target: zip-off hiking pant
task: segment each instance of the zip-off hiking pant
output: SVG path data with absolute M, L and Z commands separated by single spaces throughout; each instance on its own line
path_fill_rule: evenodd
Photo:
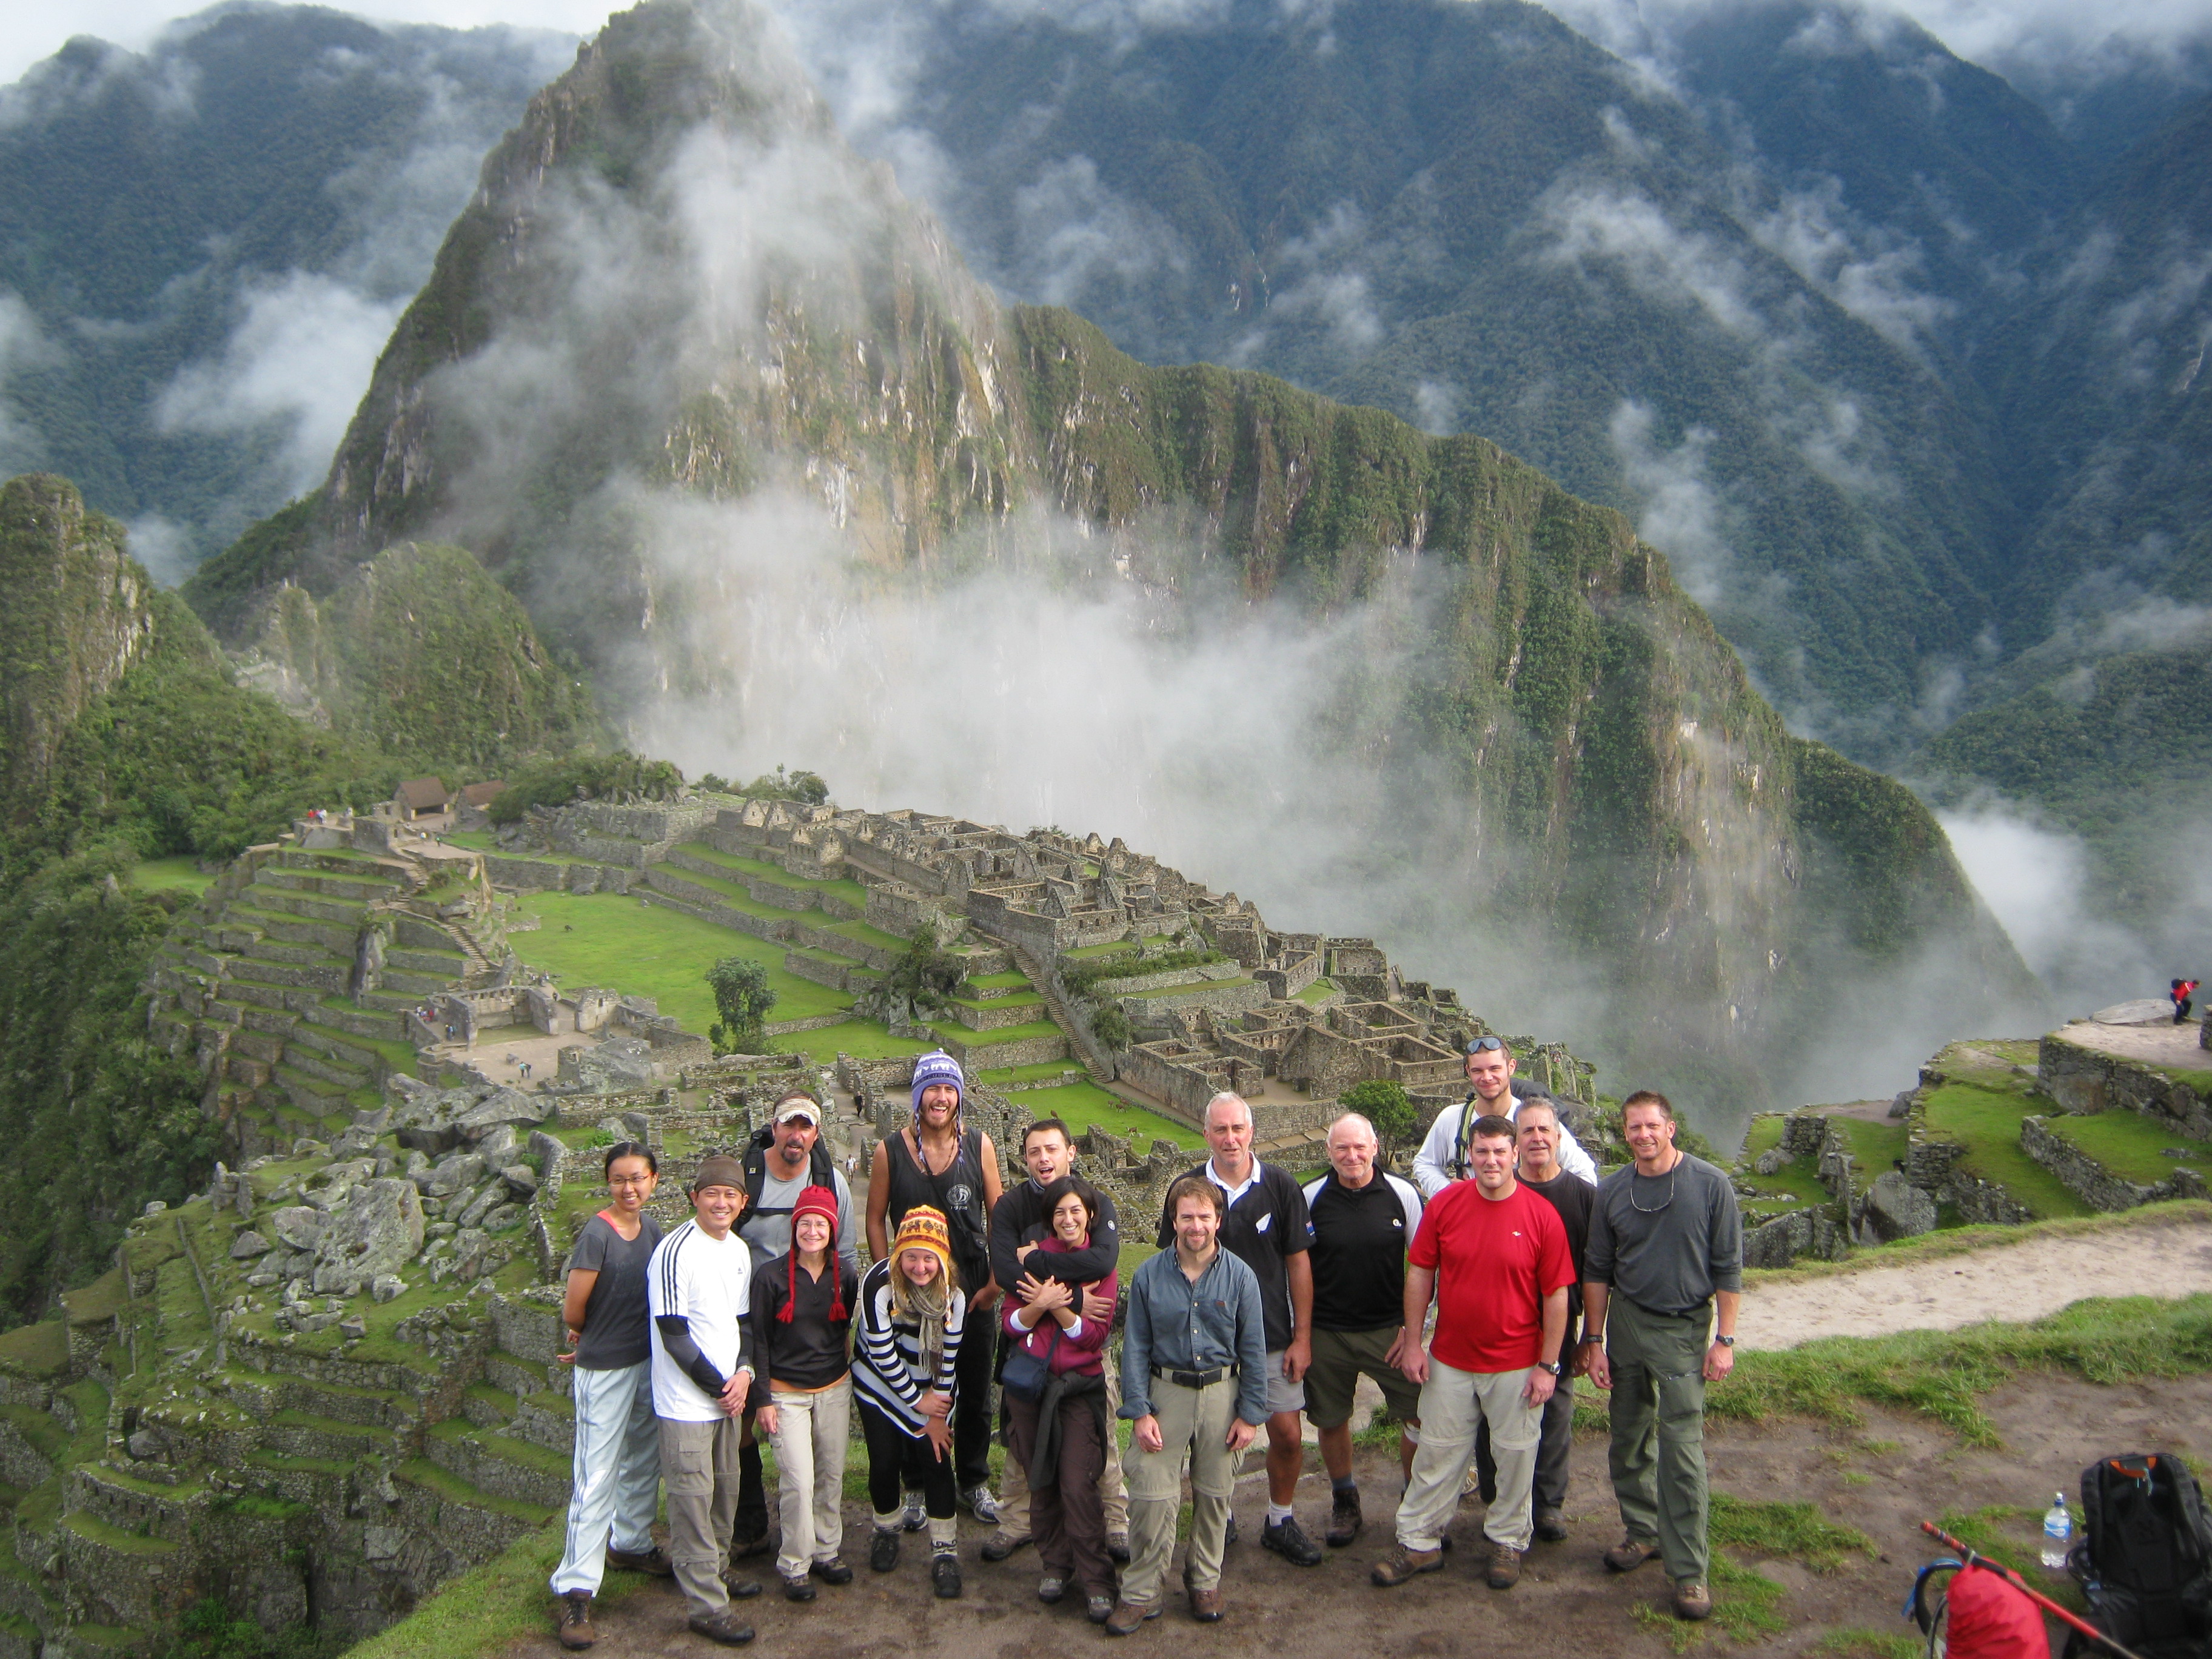
M 805 1577 L 811 1563 L 836 1558 L 842 1545 L 842 1494 L 850 1429 L 852 1389 L 849 1375 L 827 1389 L 808 1392 L 771 1389 L 769 1402 L 777 1409 L 779 1427 L 771 1443 L 776 1456 L 780 1482 L 779 1507 L 781 1528 L 776 1569 L 787 1581 Z
M 1161 1452 L 1147 1453 L 1133 1438 L 1125 1455 L 1132 1561 L 1122 1579 L 1121 1601 L 1146 1607 L 1158 1601 L 1175 1540 L 1184 1459 L 1188 1455 L 1194 1510 L 1187 1564 L 1190 1588 L 1211 1590 L 1218 1588 L 1238 1458 L 1231 1453 L 1224 1440 L 1236 1413 L 1237 1379 L 1232 1375 L 1200 1389 L 1187 1389 L 1156 1372 L 1152 1382 L 1153 1404 L 1164 1440 Z
M 1497 1472 L 1497 1496 L 1486 1512 L 1483 1531 L 1490 1541 L 1525 1552 L 1532 1539 L 1531 1498 L 1542 1412 L 1522 1395 L 1530 1374 L 1527 1366 L 1496 1374 L 1461 1370 L 1431 1357 L 1420 1403 L 1421 1437 L 1395 1521 L 1396 1538 L 1408 1551 L 1436 1551 L 1457 1506 L 1468 1468 L 1474 1458 L 1477 1426 L 1486 1422 Z
M 1713 1318 L 1709 1304 L 1679 1316 L 1653 1312 L 1615 1294 L 1608 1317 L 1606 1347 L 1612 1376 L 1610 1472 L 1627 1538 L 1658 1544 L 1667 1575 L 1677 1583 L 1705 1583 L 1709 1566 L 1707 1468 L 1703 1446 L 1704 1365 Z
M 659 1448 L 669 1522 L 669 1556 L 693 1614 L 709 1615 L 728 1606 L 729 1597 L 720 1575 L 730 1546 L 738 1487 L 738 1425 L 734 1419 L 722 1416 L 710 1422 L 659 1419 Z

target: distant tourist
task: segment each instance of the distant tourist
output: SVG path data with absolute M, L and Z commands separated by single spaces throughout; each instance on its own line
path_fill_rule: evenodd
M 1085 1248 L 1043 1252 L 1042 1239 L 1049 1231 L 1050 1209 L 1045 1194 L 1072 1171 L 1074 1149 L 1066 1124 L 1055 1117 L 1031 1123 L 1022 1137 L 1022 1154 L 1028 1177 L 1006 1191 L 992 1209 L 990 1242 L 993 1275 L 1012 1300 L 1026 1303 L 1051 1280 L 1085 1288 L 1074 1309 L 1082 1318 L 1110 1326 L 1115 1311 L 1110 1296 L 1101 1296 L 1096 1286 L 1116 1271 L 1121 1238 L 1113 1199 L 1094 1188 L 1096 1208 Z M 983 1542 L 981 1554 L 987 1561 L 1003 1560 L 1030 1540 L 1030 1483 L 1017 1455 L 1008 1455 L 998 1500 L 998 1529 Z M 1108 1554 L 1118 1562 L 1128 1560 L 1127 1494 L 1118 1457 L 1108 1456 L 1101 1471 L 1100 1493 Z M 1109 1366 L 1104 1370 L 1109 1412 L 1119 1410 L 1119 1373 Z
M 769 1124 L 753 1136 L 742 1154 L 749 1201 L 738 1230 L 751 1250 L 756 1274 L 791 1249 L 793 1218 L 799 1199 L 812 1187 L 831 1189 L 836 1201 L 836 1229 L 842 1270 L 857 1279 L 860 1267 L 850 1188 L 820 1142 L 821 1108 L 813 1092 L 803 1086 L 787 1086 L 772 1108 Z M 732 1535 L 732 1561 L 763 1553 L 769 1547 L 769 1529 L 762 1459 L 752 1413 L 767 1401 L 758 1396 L 740 1425 L 741 1481 Z
M 1353 1476 L 1350 1420 L 1358 1377 L 1367 1376 L 1382 1389 L 1388 1409 L 1399 1424 L 1401 1473 L 1409 1473 L 1419 1423 L 1419 1394 L 1391 1358 L 1401 1334 L 1407 1251 L 1420 1224 L 1423 1200 L 1409 1182 L 1377 1168 L 1378 1137 L 1366 1117 L 1347 1113 L 1331 1125 L 1326 1141 L 1331 1171 L 1304 1188 L 1312 1229 L 1312 1362 L 1305 1377 L 1306 1414 L 1316 1429 L 1332 1490 L 1332 1515 L 1325 1541 L 1334 1548 L 1355 1541 L 1363 1526 L 1359 1492 Z
M 1485 1114 L 1470 1127 L 1471 1177 L 1451 1184 L 1429 1204 L 1410 1250 L 1397 1361 L 1409 1379 L 1421 1384 L 1421 1437 L 1395 1518 L 1396 1547 L 1370 1572 L 1373 1583 L 1389 1588 L 1442 1566 L 1443 1541 L 1474 1454 L 1478 1426 L 1487 1425 L 1496 1464 L 1496 1492 L 1482 1527 L 1491 1547 L 1486 1582 L 1495 1590 L 1516 1584 L 1532 1534 L 1531 1505 L 1542 1411 L 1557 1385 L 1573 1267 L 1563 1227 L 1553 1206 L 1519 1185 L 1515 1175 L 1516 1127 L 1500 1114 Z M 1437 1307 L 1434 1333 L 1425 1350 L 1421 1334 L 1432 1297 Z
M 1100 1480 L 1114 1449 L 1103 1357 L 1117 1296 L 1118 1277 L 1110 1266 L 1099 1279 L 1071 1283 L 1059 1277 L 1024 1277 L 1028 1296 L 1006 1303 L 1004 1324 L 1014 1346 L 1003 1376 L 1010 1425 L 1009 1467 L 1024 1470 L 1042 1570 L 1038 1595 L 1047 1603 L 1060 1601 L 1071 1578 L 1081 1588 L 1091 1622 L 1104 1624 L 1116 1605 L 1114 1567 L 1106 1546 L 1106 1516 Z M 1057 1259 L 1092 1253 L 1106 1201 L 1095 1187 L 1076 1176 L 1062 1176 L 1043 1192 L 1048 1229 L 1028 1257 L 1041 1268 Z
M 990 1403 L 996 1346 L 995 1319 L 987 1318 L 1001 1291 L 991 1277 L 988 1239 L 991 1212 L 1002 1194 L 998 1156 L 988 1134 L 963 1123 L 964 1077 L 958 1061 L 940 1050 L 917 1059 L 911 1085 L 912 1123 L 878 1144 L 868 1186 L 866 1225 L 871 1255 L 882 1257 L 887 1239 L 913 1207 L 925 1205 L 938 1212 L 947 1228 L 951 1256 L 975 1318 L 970 1341 L 962 1348 L 954 1423 L 954 1472 L 960 1504 L 987 1526 L 999 1520 L 989 1487 Z M 907 1529 L 918 1529 L 921 1518 L 909 1501 Z
M 2184 1024 L 2191 1012 L 2192 994 L 2198 986 L 2199 981 L 2176 978 L 2170 981 L 2169 997 L 2174 1006 L 2173 1024 Z
M 1225 1092 L 1214 1096 L 1206 1109 L 1203 1133 L 1212 1155 L 1188 1174 L 1209 1180 L 1223 1194 L 1224 1208 L 1218 1235 L 1222 1247 L 1251 1267 L 1260 1286 L 1266 1341 L 1268 1504 L 1261 1544 L 1300 1567 L 1318 1565 L 1325 1553 L 1305 1535 L 1295 1517 L 1293 1502 L 1304 1459 L 1299 1417 L 1306 1403 L 1304 1380 L 1311 1359 L 1313 1278 L 1309 1253 L 1312 1235 L 1304 1196 L 1294 1176 L 1252 1157 L 1254 1120 L 1249 1103 Z M 1172 1208 L 1164 1213 L 1157 1243 L 1164 1250 L 1174 1239 Z
M 562 1319 L 572 1352 L 559 1356 L 574 1367 L 571 1391 L 574 1420 L 572 1490 L 563 1556 L 550 1581 L 556 1602 L 556 1634 L 565 1649 L 592 1645 L 592 1607 L 606 1564 L 665 1577 L 674 1569 L 649 1534 L 659 1503 L 659 1436 L 650 1376 L 652 1352 L 647 1315 L 647 1265 L 663 1235 L 645 1208 L 657 1183 L 657 1160 L 644 1145 L 626 1139 L 608 1148 L 603 1165 L 611 1202 L 586 1223 L 568 1260 Z
M 662 1239 L 648 1266 L 648 1291 L 653 1324 L 652 1377 L 674 1573 L 690 1607 L 689 1629 L 717 1642 L 732 1644 L 751 1641 L 753 1628 L 741 1620 L 731 1601 L 760 1593 L 757 1582 L 726 1583 L 724 1570 L 738 1474 L 738 1425 L 756 1373 L 750 1324 L 750 1254 L 733 1229 L 745 1202 L 743 1170 L 737 1159 L 716 1154 L 702 1160 L 690 1190 L 695 1215 Z
M 1237 1464 L 1270 1411 L 1269 1391 L 1275 1373 L 1265 1348 L 1265 1319 L 1259 1279 L 1245 1261 L 1222 1246 L 1219 1236 L 1228 1206 L 1219 1185 L 1195 1172 L 1177 1177 L 1166 1194 L 1172 1243 L 1143 1261 L 1132 1276 L 1123 1337 L 1121 1417 L 1133 1420 L 1134 1432 L 1124 1461 L 1130 1501 L 1132 1559 L 1106 1627 L 1110 1635 L 1127 1636 L 1161 1613 L 1163 1586 L 1176 1538 L 1185 1459 L 1188 1461 L 1192 1510 L 1184 1581 L 1194 1620 L 1211 1623 L 1222 1619 L 1219 1587 Z
M 1599 1190 L 1589 1234 L 1583 1287 L 1586 1325 L 1577 1363 L 1601 1389 L 1612 1388 L 1610 1470 L 1626 1535 L 1604 1559 L 1610 1570 L 1626 1572 L 1658 1555 L 1674 1587 L 1673 1608 L 1679 1618 L 1695 1620 L 1710 1617 L 1707 1469 L 1702 1437 L 1705 1385 L 1729 1374 L 1741 1285 L 1741 1231 L 1735 1196 L 1725 1172 L 1674 1147 L 1674 1109 L 1661 1093 L 1640 1090 L 1624 1102 L 1624 1133 L 1634 1161 L 1607 1178 Z
M 1500 1038 L 1486 1035 L 1474 1039 L 1467 1045 L 1464 1070 L 1470 1089 L 1463 1104 L 1440 1112 L 1413 1161 L 1413 1178 L 1425 1198 L 1433 1199 L 1452 1182 L 1468 1178 L 1470 1173 L 1468 1152 L 1473 1122 L 1486 1113 L 1513 1119 L 1522 1102 L 1511 1091 L 1513 1056 Z M 1559 1130 L 1559 1161 L 1568 1172 L 1595 1186 L 1599 1179 L 1595 1163 L 1562 1124 Z
M 959 1280 L 944 1215 L 933 1207 L 918 1205 L 907 1211 L 897 1233 L 860 1282 L 857 1339 L 853 1361 L 854 1392 L 868 1452 L 870 1498 L 874 1517 L 869 1565 L 879 1573 L 896 1568 L 903 1521 L 902 1486 L 923 1495 L 932 1545 L 931 1577 L 936 1595 L 947 1599 L 960 1595 L 951 1413 L 957 1391 L 959 1357 L 973 1316 Z
M 815 1578 L 837 1587 L 851 1583 L 854 1572 L 841 1559 L 842 1486 L 849 1435 L 852 1392 L 848 1355 L 854 1310 L 859 1304 L 859 1277 L 841 1231 L 850 1222 L 850 1199 L 821 1184 L 803 1188 L 786 1213 L 790 1248 L 763 1263 L 752 1281 L 752 1324 L 757 1364 L 768 1391 L 756 1420 L 775 1449 L 779 1472 L 781 1543 L 776 1565 L 787 1599 L 813 1601 Z

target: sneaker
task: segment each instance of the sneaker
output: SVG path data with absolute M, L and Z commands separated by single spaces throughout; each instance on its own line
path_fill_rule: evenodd
M 1161 1604 L 1156 1601 L 1149 1604 L 1139 1605 L 1123 1601 L 1113 1609 L 1104 1622 L 1104 1629 L 1110 1636 L 1125 1636 L 1133 1633 L 1144 1621 L 1158 1618 L 1162 1610 Z
M 957 1599 L 962 1595 L 963 1589 L 960 1566 L 956 1555 L 949 1550 L 934 1552 L 931 1565 L 931 1576 L 934 1594 L 940 1599 Z
M 808 1570 L 811 1576 L 831 1586 L 842 1586 L 850 1583 L 854 1577 L 854 1570 L 837 1556 L 812 1561 Z
M 1401 1543 L 1395 1546 L 1390 1554 L 1375 1564 L 1370 1572 L 1370 1581 L 1377 1586 L 1393 1587 L 1407 1582 L 1413 1576 L 1438 1571 L 1443 1564 L 1443 1550 L 1412 1551 Z
M 1685 1582 L 1675 1585 L 1673 1596 L 1673 1611 L 1677 1618 L 1687 1621 L 1701 1621 L 1710 1617 L 1713 1610 L 1713 1603 L 1707 1588 L 1700 1583 Z
M 1060 1577 L 1048 1576 L 1040 1579 L 1037 1592 L 1038 1600 L 1048 1604 L 1056 1604 L 1064 1597 L 1066 1582 Z
M 1660 1553 L 1657 1544 L 1629 1537 L 1605 1553 L 1603 1559 L 1607 1570 L 1618 1573 L 1625 1573 L 1658 1556 Z
M 596 1640 L 596 1632 L 591 1620 L 592 1593 L 580 1589 L 563 1594 L 556 1599 L 556 1636 L 563 1649 L 576 1650 L 591 1647 Z
M 659 1546 L 653 1545 L 642 1552 L 623 1551 L 610 1548 L 605 1557 L 607 1565 L 613 1568 L 645 1573 L 657 1577 L 672 1577 L 674 1571 L 672 1563 Z
M 1106 1540 L 1106 1552 L 1112 1561 L 1120 1565 L 1128 1565 L 1133 1559 L 1128 1535 L 1126 1532 L 1108 1534 Z
M 781 1580 L 784 1595 L 787 1600 L 796 1602 L 807 1602 L 816 1599 L 817 1590 L 810 1577 L 804 1573 L 794 1577 L 782 1577 Z
M 872 1537 L 869 1559 L 872 1569 L 879 1573 L 890 1572 L 896 1567 L 900 1552 L 900 1535 L 897 1531 L 878 1528 L 874 1530 Z
M 927 1524 L 924 1497 L 920 1492 L 909 1492 L 905 1494 L 902 1523 L 902 1531 L 914 1533 L 921 1531 Z
M 1534 1534 L 1538 1540 L 1547 1542 L 1562 1542 L 1568 1537 L 1568 1531 L 1557 1511 L 1546 1510 L 1537 1512 L 1534 1521 Z
M 1010 1536 L 1001 1531 L 992 1534 L 982 1544 L 980 1553 L 984 1561 L 993 1563 L 1004 1561 L 1018 1550 L 1033 1542 L 1032 1534 L 1025 1534 L 1017 1536 Z
M 1294 1565 L 1312 1566 L 1324 1559 L 1324 1551 L 1305 1535 L 1296 1518 L 1292 1516 L 1281 1522 L 1267 1523 L 1263 1528 L 1261 1547 L 1282 1555 Z
M 956 1506 L 968 1512 L 979 1522 L 985 1525 L 995 1526 L 999 1520 L 999 1510 L 995 1499 L 987 1486 L 979 1485 L 958 1493 Z
M 1356 1540 L 1364 1525 L 1359 1494 L 1355 1487 L 1334 1493 L 1330 1524 L 1325 1534 L 1325 1543 L 1331 1548 L 1345 1547 Z
M 1492 1557 L 1486 1574 L 1486 1583 L 1492 1589 L 1507 1589 L 1517 1583 L 1521 1571 L 1521 1552 L 1512 1547 L 1493 1543 Z
M 734 1608 L 726 1607 L 710 1614 L 691 1614 L 687 1622 L 690 1631 L 720 1644 L 732 1645 L 750 1643 L 754 1638 L 754 1628 L 742 1621 Z
M 1099 1595 L 1089 1597 L 1086 1606 L 1086 1615 L 1090 1622 L 1099 1625 L 1106 1624 L 1114 1612 L 1115 1602 L 1111 1595 Z

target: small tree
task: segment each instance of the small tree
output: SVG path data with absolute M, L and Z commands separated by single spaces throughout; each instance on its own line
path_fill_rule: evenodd
M 1392 1079 L 1367 1079 L 1341 1092 L 1338 1104 L 1346 1111 L 1363 1115 L 1374 1125 L 1380 1145 L 1378 1158 L 1386 1164 L 1401 1146 L 1411 1144 L 1421 1133 L 1419 1117 L 1403 1086 Z
M 1127 1015 L 1117 1004 L 1109 1004 L 1097 1009 L 1091 1016 L 1090 1024 L 1092 1035 L 1110 1052 L 1119 1053 L 1130 1048 L 1133 1038 L 1133 1029 Z
M 776 1002 L 776 994 L 769 988 L 767 969 L 761 963 L 743 957 L 727 957 L 716 962 L 705 975 L 721 1017 L 708 1033 L 716 1054 L 762 1052 L 766 1048 L 765 1016 Z

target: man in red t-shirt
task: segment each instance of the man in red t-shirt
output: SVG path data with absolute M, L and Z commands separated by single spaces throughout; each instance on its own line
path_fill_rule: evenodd
M 1483 1529 L 1492 1547 L 1486 1582 L 1495 1589 L 1512 1587 L 1532 1536 L 1531 1498 L 1543 1407 L 1555 1389 L 1574 1269 L 1565 1231 L 1553 1205 L 1518 1186 L 1515 1176 L 1516 1127 L 1509 1118 L 1486 1115 L 1471 1127 L 1468 1158 L 1473 1178 L 1449 1185 L 1429 1203 L 1409 1251 L 1401 1333 L 1388 1358 L 1421 1387 L 1421 1438 L 1396 1518 L 1396 1548 L 1372 1570 L 1373 1583 L 1388 1587 L 1442 1565 L 1443 1534 L 1455 1510 L 1480 1425 L 1486 1422 L 1497 1467 L 1496 1500 L 1488 1507 Z M 1425 1352 L 1420 1337 L 1433 1295 L 1438 1310 L 1431 1346 Z

